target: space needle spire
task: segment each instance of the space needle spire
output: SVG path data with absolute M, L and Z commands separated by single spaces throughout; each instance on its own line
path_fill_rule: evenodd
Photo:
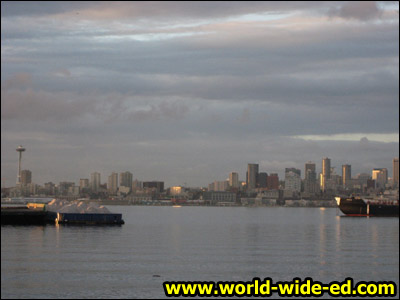
M 17 147 L 16 151 L 19 152 L 19 161 L 18 168 L 17 183 L 16 181 L 17 185 L 21 185 L 21 168 L 22 152 L 24 152 L 26 149 L 22 146 L 21 145 Z

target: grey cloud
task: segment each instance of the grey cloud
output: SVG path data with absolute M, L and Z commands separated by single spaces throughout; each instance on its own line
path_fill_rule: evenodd
M 2 2 L 2 134 L 2 172 L 15 174 L 15 145 L 22 144 L 27 147 L 32 160 L 38 162 L 29 166 L 35 174 L 41 174 L 43 181 L 83 178 L 96 169 L 102 172 L 131 170 L 137 178 L 166 180 L 168 184 L 181 184 L 184 177 L 190 185 L 204 185 L 213 180 L 224 180 L 230 171 L 237 170 L 244 177 L 247 162 L 260 162 L 267 172 L 280 172 L 290 166 L 302 168 L 305 161 L 312 160 L 318 162 L 324 156 L 331 156 L 335 164 L 348 159 L 356 170 L 367 170 L 373 165 L 386 167 L 398 152 L 398 143 L 389 144 L 369 142 L 313 142 L 291 139 L 293 135 L 349 133 L 393 133 L 399 130 L 398 19 L 377 18 L 372 6 L 362 13 L 346 2 L 268 2 L 250 3 L 246 2 L 124 3 L 85 3 L 80 6 L 70 3 L 58 6 L 57 2 L 21 5 Z M 278 21 L 239 18 L 242 14 L 251 13 L 286 16 Z M 168 35 L 168 38 L 141 40 L 135 37 Z M 337 17 L 326 18 L 328 11 Z M 46 169 L 50 162 L 53 170 Z
M 163 119 L 179 120 L 184 118 L 189 111 L 187 104 L 183 100 L 169 99 L 169 100 L 153 98 L 147 103 L 145 98 L 139 101 L 125 95 L 117 93 L 111 93 L 105 94 L 93 93 L 81 95 L 70 92 L 58 92 L 38 91 L 31 88 L 23 89 L 10 89 L 11 83 L 23 81 L 26 76 L 19 75 L 5 81 L 4 86 L 8 88 L 2 89 L 1 114 L 2 119 L 7 120 L 25 120 L 46 121 L 75 120 L 84 119 L 89 117 L 98 118 L 103 121 L 111 122 L 128 121 L 145 121 Z
M 145 2 L 137 1 L 125 1 L 105 2 L 87 1 L 71 2 L 63 1 L 59 2 L 39 1 L 33 3 L 30 1 L 2 1 L 2 7 L 1 12 L 2 16 L 17 16 L 59 14 L 68 13 L 78 14 L 82 18 L 89 18 L 108 19 L 129 17 L 150 19 L 153 18 L 163 19 L 190 18 L 214 18 L 253 13 L 266 12 L 284 11 L 296 9 L 300 10 L 307 9 L 317 9 L 323 4 L 311 1 L 293 2 L 292 3 L 276 1 L 235 1 L 231 2 L 221 1 L 202 2 L 190 1 L 185 2 L 179 1 L 149 1 Z
M 89 7 L 93 5 L 93 1 L 79 1 L 75 2 L 65 1 L 35 1 L 34 3 L 31 1 L 1 1 L 1 17 L 20 16 L 35 16 L 40 15 L 57 14 L 72 11 L 76 12 L 80 9 Z
M 33 120 L 40 121 L 51 120 L 55 121 L 66 120 L 70 120 L 83 115 L 90 111 L 91 107 L 89 103 L 77 100 L 75 96 L 73 98 L 71 93 L 60 93 L 56 95 L 43 91 L 36 91 L 30 88 L 23 90 L 2 90 L 1 97 L 1 118 L 5 120 L 11 120 L 15 119 L 24 120 Z
M 29 73 L 16 73 L 9 78 L 5 80 L 4 79 L 4 84 L 2 81 L 2 89 L 8 90 L 10 89 L 19 88 L 23 87 L 22 88 L 30 86 L 32 82 L 32 75 Z
M 329 15 L 334 16 L 338 16 L 344 18 L 351 19 L 355 19 L 364 21 L 372 19 L 378 18 L 382 15 L 382 11 L 378 8 L 375 1 L 349 1 L 344 3 L 338 7 L 333 8 L 329 11 Z

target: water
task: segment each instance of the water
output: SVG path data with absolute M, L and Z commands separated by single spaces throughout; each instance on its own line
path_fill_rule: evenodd
M 162 281 L 250 281 L 255 277 L 270 277 L 275 281 L 311 277 L 324 283 L 328 283 L 335 280 L 342 281 L 347 277 L 353 277 L 355 281 L 394 281 L 399 287 L 399 218 L 361 218 L 339 217 L 337 209 L 299 208 L 278 208 L 159 207 L 113 206 L 109 210 L 122 213 L 126 224 L 120 227 L 91 227 L 39 226 L 23 227 L 1 226 L 1 298 L 165 298 L 162 286 Z

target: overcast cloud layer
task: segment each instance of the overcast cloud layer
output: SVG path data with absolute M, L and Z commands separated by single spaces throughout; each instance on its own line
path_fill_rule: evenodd
M 131 171 L 138 180 L 163 180 L 168 185 L 204 186 L 215 180 L 225 180 L 231 171 L 239 172 L 239 179 L 244 181 L 247 163 L 260 163 L 260 171 L 283 174 L 285 167 L 298 167 L 304 172 L 305 161 L 314 161 L 320 171 L 322 157 L 329 156 L 340 174 L 341 164 L 350 163 L 354 173 L 371 172 L 371 168 L 386 167 L 391 173 L 391 160 L 399 155 L 399 10 L 397 2 L 74 2 L 15 2 L 1 1 L 1 176 L 8 186 L 15 184 L 18 158 L 15 148 L 21 144 L 28 150 L 23 155 L 23 169 L 31 169 L 34 183 L 73 181 L 88 177 L 95 171 L 101 172 L 103 183 L 112 172 Z

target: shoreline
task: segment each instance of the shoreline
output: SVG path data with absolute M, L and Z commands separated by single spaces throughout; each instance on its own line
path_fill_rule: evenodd
M 130 200 L 108 200 L 94 199 L 82 200 L 84 201 L 96 203 L 100 205 L 129 206 L 178 206 L 184 207 L 186 206 L 191 207 L 195 206 L 202 207 L 291 207 L 332 208 L 337 208 L 336 200 L 330 200 L 286 200 L 281 204 L 277 204 L 275 200 L 267 203 L 263 203 L 254 197 L 254 201 L 247 201 L 242 203 L 232 202 L 205 203 L 198 200 L 189 200 L 185 203 L 174 203 L 169 200 L 153 200 L 137 202 L 133 202 Z M 30 202 L 37 203 L 45 203 L 47 202 L 33 201 L 33 199 L 24 198 L 26 199 L 11 201 L 6 201 L 2 199 L 1 205 L 25 205 Z

